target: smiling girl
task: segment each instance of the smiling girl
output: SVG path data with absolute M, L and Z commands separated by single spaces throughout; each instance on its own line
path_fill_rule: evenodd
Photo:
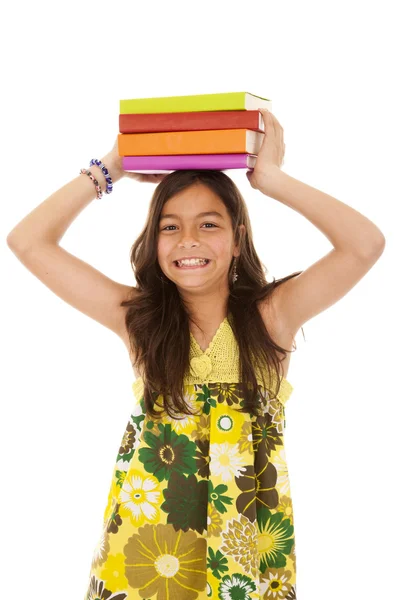
M 296 599 L 296 560 L 293 511 L 284 447 L 285 405 L 294 389 L 288 380 L 289 363 L 295 337 L 301 326 L 345 296 L 368 272 L 383 252 L 386 238 L 369 219 L 342 202 L 281 172 L 284 153 L 283 129 L 272 113 L 262 110 L 266 131 L 254 170 L 246 173 L 251 187 L 302 214 L 328 238 L 334 248 L 307 269 L 268 283 L 254 245 L 251 225 L 244 198 L 230 178 L 224 172 L 201 170 L 175 171 L 165 176 L 124 173 L 116 142 L 111 152 L 39 205 L 14 228 L 7 238 L 10 249 L 35 276 L 66 302 L 116 333 L 127 347 L 136 379 L 132 387 L 136 400 L 119 446 L 104 517 L 103 530 L 93 557 L 85 599 L 132 600 L 192 600 L 210 598 L 222 600 Z M 118 284 L 59 246 L 62 236 L 84 207 L 122 177 L 159 183 L 153 194 L 143 229 L 131 248 L 131 260 L 137 287 Z

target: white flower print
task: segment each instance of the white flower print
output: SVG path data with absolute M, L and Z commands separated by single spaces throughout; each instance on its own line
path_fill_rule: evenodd
M 210 471 L 213 476 L 220 476 L 223 482 L 231 481 L 235 477 L 239 477 L 246 470 L 243 457 L 239 453 L 239 445 L 226 442 L 219 445 L 215 443 L 210 445 Z

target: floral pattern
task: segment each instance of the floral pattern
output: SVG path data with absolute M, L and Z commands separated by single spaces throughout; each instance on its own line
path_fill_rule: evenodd
M 242 600 L 251 600 L 252 597 L 251 592 L 255 591 L 257 585 L 249 577 L 241 575 L 240 573 L 236 573 L 231 576 L 227 575 L 223 577 L 221 584 L 219 586 L 219 596 L 220 600 L 236 600 L 238 597 Z
M 172 525 L 146 525 L 136 533 L 130 536 L 124 548 L 126 568 L 126 574 L 130 587 L 135 590 L 139 590 L 141 599 L 156 596 L 158 600 L 169 600 L 173 598 L 186 598 L 190 600 L 195 600 L 206 585 L 206 574 L 205 553 L 207 544 L 206 539 L 198 536 L 192 531 L 184 532 L 180 531 L 176 532 Z
M 196 415 L 173 418 L 164 413 L 158 421 L 145 413 L 144 399 L 139 397 L 119 444 L 100 535 L 93 555 L 85 600 L 252 600 L 296 600 L 296 565 L 293 510 L 284 445 L 284 406 L 279 399 L 270 400 L 261 384 L 258 389 L 259 407 L 255 414 L 239 412 L 243 398 L 243 387 L 241 383 L 208 382 L 185 385 L 184 397 Z M 191 362 L 191 367 L 198 373 L 208 373 L 208 358 Z
M 146 445 L 139 447 L 138 456 L 146 471 L 155 475 L 160 482 L 170 477 L 171 473 L 175 472 L 186 473 L 194 473 L 196 469 L 195 456 L 196 444 L 183 434 L 178 434 L 171 429 L 171 423 L 165 425 L 161 423 L 157 425 L 160 432 L 158 436 L 149 431 L 144 432 L 143 438 Z
M 168 514 L 167 523 L 172 523 L 176 530 L 182 529 L 186 532 L 189 528 L 197 531 L 201 535 L 206 529 L 206 524 L 208 487 L 205 479 L 197 479 L 193 474 L 187 477 L 176 472 L 171 475 L 167 489 L 164 489 L 164 494 L 165 500 L 161 506 L 161 510 Z
M 234 558 L 235 562 L 241 565 L 245 573 L 250 575 L 254 578 L 256 578 L 258 567 L 258 533 L 256 525 L 243 515 L 240 515 L 239 518 L 234 518 L 227 522 L 227 528 L 222 532 L 221 536 L 223 544 L 220 549 L 226 556 L 230 555 Z
M 120 494 L 120 505 L 119 512 L 122 517 L 130 517 L 132 524 L 137 526 L 141 525 L 146 521 L 156 523 L 159 519 L 159 504 L 160 492 L 158 479 L 150 475 L 145 475 L 137 470 L 131 470 L 124 480 Z

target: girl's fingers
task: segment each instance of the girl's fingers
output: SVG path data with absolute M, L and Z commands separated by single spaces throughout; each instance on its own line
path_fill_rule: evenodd
M 276 119 L 273 114 L 267 109 L 263 109 L 261 110 L 263 117 L 263 118 L 265 125 L 265 132 L 267 131 L 268 127 L 272 127 L 273 130 L 276 137 L 278 134 L 278 123 Z
M 263 119 L 265 126 L 266 130 L 268 126 L 268 125 L 270 122 L 270 117 L 269 119 L 270 112 L 266 109 L 259 109 L 262 114 Z

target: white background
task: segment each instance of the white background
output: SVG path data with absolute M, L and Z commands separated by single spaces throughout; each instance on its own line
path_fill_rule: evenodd
M 286 409 L 286 448 L 294 506 L 299 600 L 370 600 L 394 598 L 399 587 L 396 568 L 399 561 L 398 478 L 399 389 L 397 379 L 399 353 L 398 284 L 399 119 L 398 74 L 399 36 L 394 2 L 260 2 L 149 2 L 9 3 L 2 27 L 1 168 L 2 172 L 1 233 L 2 294 L 1 327 L 1 545 L 3 550 L 1 587 L 3 596 L 55 600 L 83 599 L 92 556 L 101 528 L 113 466 L 133 401 L 131 386 L 134 378 L 125 346 L 117 336 L 56 297 L 16 259 L 5 243 L 8 232 L 38 204 L 111 149 L 118 133 L 119 99 L 241 91 L 272 99 L 272 110 L 284 129 L 286 148 L 284 172 L 349 204 L 377 224 L 386 237 L 386 250 L 372 269 L 341 301 L 307 323 L 299 334 L 287 378 L 295 388 Z M 142 228 L 154 185 L 125 178 L 116 184 L 112 196 L 93 201 L 78 217 L 61 241 L 63 247 L 119 282 L 134 285 L 128 252 Z M 251 188 L 243 170 L 228 172 L 246 198 L 258 255 L 276 279 L 308 267 L 332 249 L 329 240 L 300 214 Z

